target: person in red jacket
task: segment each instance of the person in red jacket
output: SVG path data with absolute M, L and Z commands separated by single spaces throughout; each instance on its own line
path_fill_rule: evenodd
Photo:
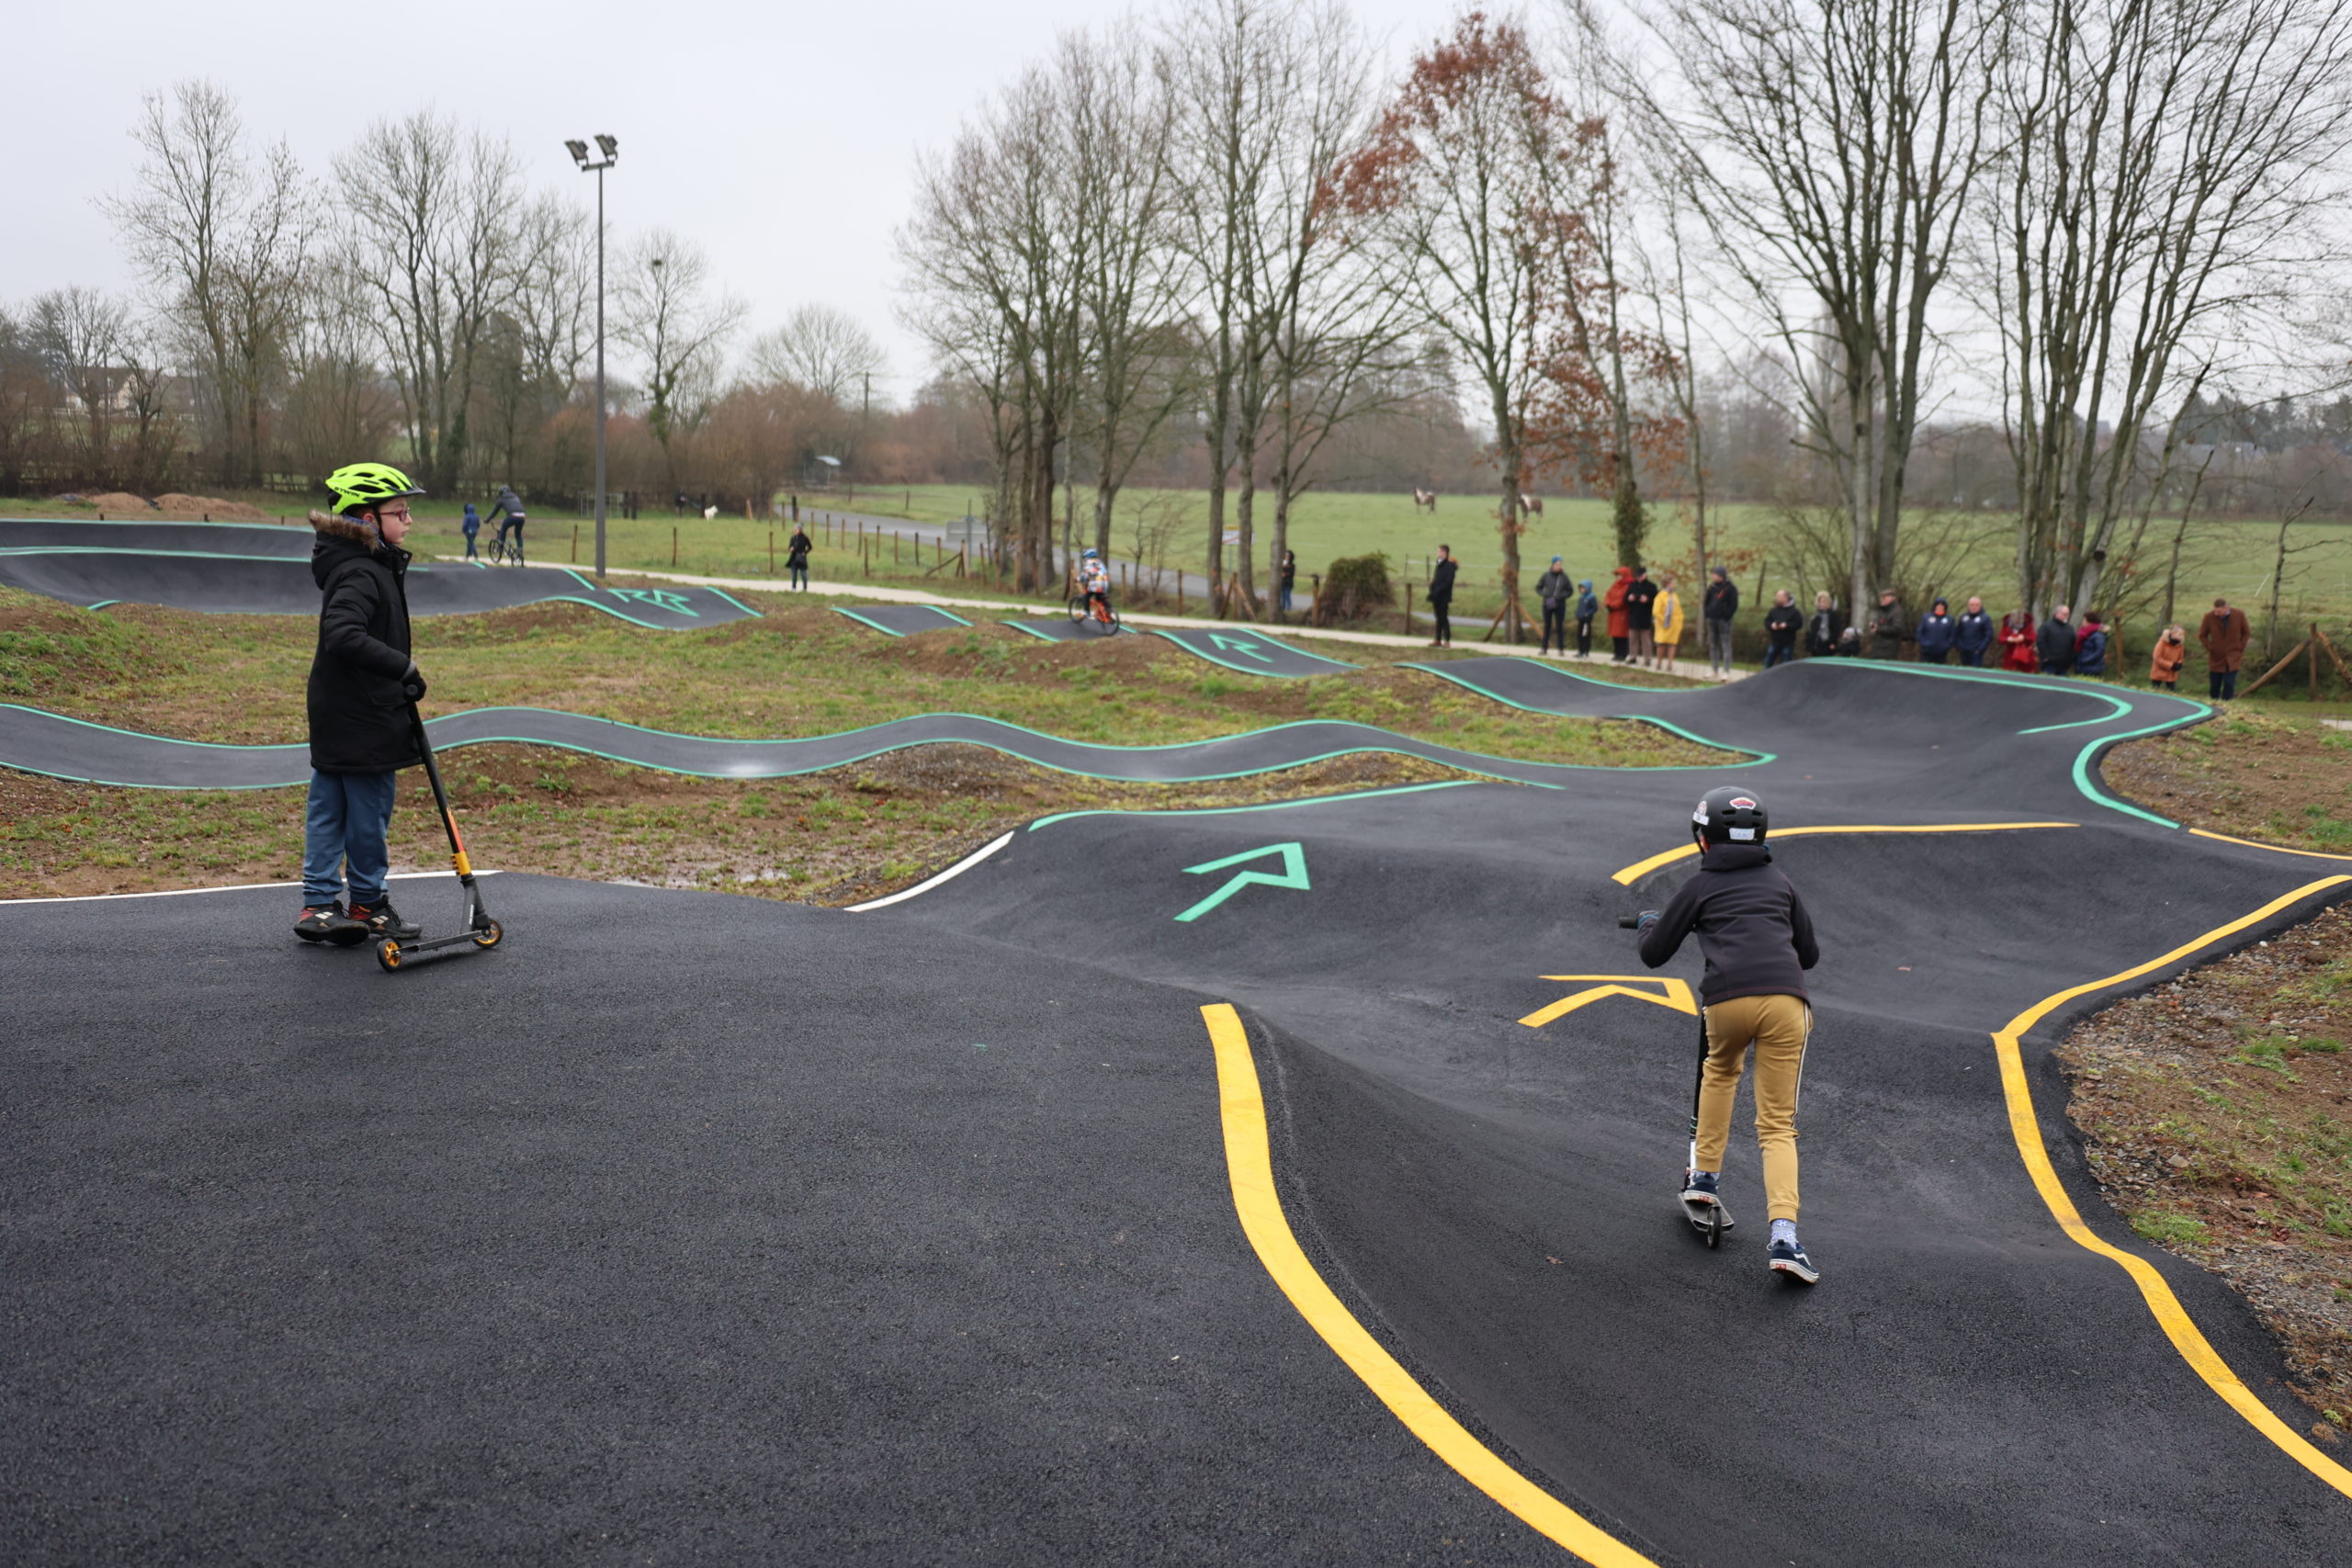
M 2040 668 L 2036 651 L 2036 628 L 2028 611 L 2018 610 L 2004 616 L 1996 639 L 2001 650 L 2000 670 L 2034 674 Z
M 1616 569 L 1615 579 L 1606 592 L 1603 601 L 1608 615 L 1608 631 L 1612 642 L 1613 661 L 1622 664 L 1628 660 L 1630 632 L 1624 597 L 1634 579 L 1633 568 L 1622 565 Z

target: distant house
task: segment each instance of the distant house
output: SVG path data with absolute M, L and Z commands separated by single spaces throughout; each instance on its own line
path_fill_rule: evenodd
M 807 466 L 804 482 L 808 489 L 828 490 L 833 488 L 842 466 L 841 458 L 830 456 L 816 456 Z

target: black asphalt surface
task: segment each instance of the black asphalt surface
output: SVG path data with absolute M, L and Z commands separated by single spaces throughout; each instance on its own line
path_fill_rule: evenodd
M 1355 665 L 1304 651 L 1279 638 L 1239 628 L 1152 627 L 1152 634 L 1161 637 L 1204 659 L 1242 672 L 1281 678 L 1306 678 L 1356 669 Z
M 837 611 L 888 636 L 900 637 L 929 631 L 969 626 L 970 622 L 939 607 L 923 604 L 887 604 L 847 607 L 836 606 Z
M 308 560 L 316 534 L 303 519 L 281 525 L 119 520 L 100 521 L 55 518 L 0 519 L 0 551 L 68 548 L 141 552 L 168 552 L 240 557 L 278 557 Z
M 1411 1439 L 1271 1284 L 1235 1221 L 1201 1003 L 1232 1000 L 1250 1021 L 1289 1222 L 1326 1282 L 1442 1404 L 1526 1477 L 1657 1563 L 2342 1563 L 2352 1504 L 2228 1407 L 2174 1350 L 2124 1272 L 2066 1239 L 2040 1201 L 2011 1140 L 1989 1032 L 2050 994 L 2137 965 L 2287 895 L 2299 897 L 2183 964 L 2264 937 L 2346 893 L 2347 863 L 2192 837 L 2109 800 L 2095 763 L 2115 739 L 2199 716 L 2199 704 L 2061 683 L 1800 663 L 1718 694 L 1552 686 L 1498 660 L 1442 668 L 1535 708 L 1634 711 L 1775 754 L 1737 772 L 1584 773 L 1571 789 L 1455 784 L 1234 811 L 1064 814 L 911 899 L 866 915 L 520 876 L 488 882 L 507 943 L 387 978 L 362 953 L 299 949 L 289 889 L 0 908 L 1 1032 L 0 1562 L 1558 1562 L 1567 1559 Z M 1721 777 L 1758 790 L 1782 829 L 2064 821 L 2068 828 L 1785 837 L 1775 849 L 1821 930 L 1803 1124 L 1806 1240 L 1826 1278 L 1808 1292 L 1768 1274 L 1753 1145 L 1734 1137 L 1725 1195 L 1741 1225 L 1717 1254 L 1690 1236 L 1676 1202 L 1696 1040 L 1689 1015 L 1620 996 L 1531 1029 L 1523 1020 L 1600 976 L 1646 979 L 1616 916 L 1664 902 L 1687 860 L 1620 885 L 1611 874 L 1687 840 L 1689 802 Z M 2152 1259 L 2236 1375 L 2297 1431 L 2312 1425 L 2252 1317 L 2215 1280 L 2136 1241 L 2086 1180 L 2048 1050 L 2098 992 L 2046 1019 L 2024 1042 L 2042 1139 L 2075 1202 L 2109 1243 Z M 398 895 L 429 927 L 456 893 L 440 880 Z
M 927 715 L 833 735 L 796 739 L 742 739 L 681 735 L 554 709 L 499 707 L 466 710 L 428 720 L 427 731 L 437 750 L 497 741 L 548 745 L 668 772 L 707 777 L 777 777 L 837 767 L 888 751 L 933 743 L 971 743 L 1086 777 L 1150 782 L 1192 781 L 1254 774 L 1353 752 L 1382 751 L 1415 756 L 1473 773 L 1554 788 L 1576 787 L 1597 770 L 1497 757 L 1436 744 L 1379 728 L 1342 721 L 1301 721 L 1209 740 L 1149 747 L 1111 746 L 1068 740 L 996 719 L 960 714 Z M 0 765 L 75 781 L 153 788 L 265 789 L 309 780 L 308 744 L 263 746 L 196 742 L 110 728 L 22 705 L 0 704 Z
M 163 547 L 133 550 L 59 546 L 0 547 L 0 582 L 86 608 L 124 602 L 162 604 L 196 612 L 316 616 L 321 594 L 309 567 L 310 532 L 300 533 L 301 554 L 239 556 L 179 551 Z M 598 586 L 590 577 L 569 569 L 519 569 L 439 562 L 413 565 L 405 576 L 410 610 L 417 616 L 466 615 L 546 602 L 579 603 L 637 625 L 672 630 L 721 624 L 756 614 L 718 589 L 693 587 L 627 588 Z M 249 525 L 243 534 L 287 536 L 294 531 Z M 143 530 L 205 527 L 201 525 L 125 525 Z M 75 524 L 74 527 L 96 528 L 112 525 Z
M 1093 621 L 1079 622 L 1064 617 L 1059 619 L 1017 620 L 1004 623 L 1035 637 L 1052 641 L 1076 641 L 1097 640 L 1118 635 L 1131 635 L 1125 626 L 1106 628 Z

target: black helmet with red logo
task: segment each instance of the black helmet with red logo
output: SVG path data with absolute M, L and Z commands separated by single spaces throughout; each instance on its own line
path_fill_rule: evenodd
M 1693 838 L 1702 845 L 1728 842 L 1759 844 L 1767 838 L 1769 817 L 1760 799 L 1749 792 L 1734 787 L 1723 787 L 1707 792 L 1692 812 Z

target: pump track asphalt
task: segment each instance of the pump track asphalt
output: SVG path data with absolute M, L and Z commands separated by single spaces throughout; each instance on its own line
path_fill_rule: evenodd
M 2352 1479 L 2249 1313 L 2211 1276 L 2136 1239 L 2087 1181 L 2050 1049 L 2075 1019 L 2352 894 L 2352 863 L 2188 831 L 2111 794 L 2096 764 L 2113 742 L 2205 717 L 2202 704 L 2057 681 L 1820 660 L 1692 693 L 1619 689 L 1528 660 L 1493 658 L 1439 671 L 1520 708 L 1649 717 L 1737 750 L 1747 764 L 1430 785 L 1238 810 L 1066 814 L 1028 824 L 914 889 L 854 910 L 511 874 L 483 882 L 506 942 L 385 976 L 364 952 L 298 945 L 291 887 L 0 906 L 0 1562 L 906 1563 L 2344 1564 L 2352 1537 Z M 1756 790 L 1823 940 L 1803 1111 L 1805 1240 L 1826 1278 L 1809 1291 L 1768 1273 L 1754 1148 L 1735 1136 L 1725 1191 L 1740 1227 L 1710 1253 L 1676 1204 L 1695 1058 L 1697 953 L 1645 972 L 1615 919 L 1662 903 L 1687 873 L 1690 802 L 1722 781 Z M 458 897 L 446 875 L 401 882 L 398 901 L 435 935 Z

